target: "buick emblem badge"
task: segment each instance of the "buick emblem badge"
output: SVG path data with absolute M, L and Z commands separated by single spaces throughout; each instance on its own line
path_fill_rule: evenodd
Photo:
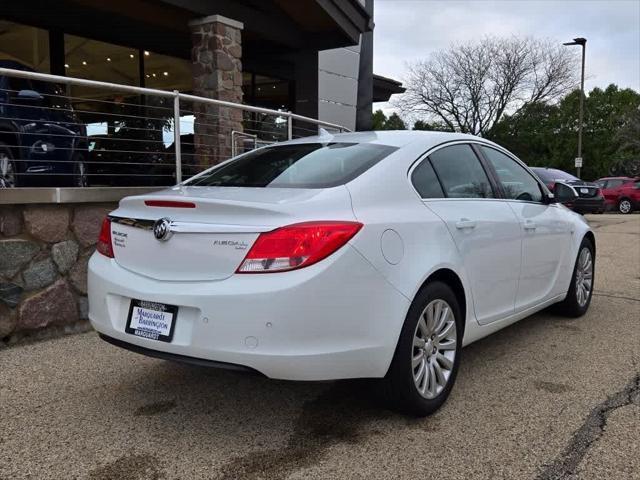
M 154 235 L 157 240 L 161 241 L 165 241 L 169 239 L 172 235 L 171 226 L 171 220 L 165 217 L 157 220 L 154 225 L 153 230 Z

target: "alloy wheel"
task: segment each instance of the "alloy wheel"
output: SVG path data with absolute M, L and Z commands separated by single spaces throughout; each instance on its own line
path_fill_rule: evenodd
M 625 199 L 619 202 L 619 209 L 620 213 L 626 214 L 630 212 L 631 210 L 631 201 Z
M 581 308 L 586 305 L 590 297 L 593 283 L 593 264 L 591 251 L 587 247 L 583 247 L 579 255 L 576 268 L 575 289 L 577 302 Z
M 14 166 L 8 154 L 4 152 L 0 152 L 0 188 L 11 188 L 15 187 L 16 182 L 15 175 Z
M 432 399 L 438 396 L 446 386 L 453 370 L 457 347 L 457 330 L 455 318 L 452 310 L 448 303 L 440 298 L 430 302 L 422 312 L 414 333 L 412 356 L 412 372 L 414 383 L 421 396 L 428 399 Z

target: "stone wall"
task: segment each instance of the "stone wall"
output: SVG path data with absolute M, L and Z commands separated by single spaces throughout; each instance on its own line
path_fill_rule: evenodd
M 27 335 L 40 334 L 43 329 L 73 329 L 87 322 L 87 262 L 94 250 L 102 221 L 106 214 L 115 209 L 117 204 L 94 204 L 12 205 L 0 206 L 0 342 L 9 342 Z
M 214 15 L 190 22 L 192 46 L 193 93 L 198 96 L 242 104 L 242 23 L 218 15 Z M 232 154 L 232 131 L 242 131 L 242 123 L 243 115 L 240 109 L 223 107 L 202 103 L 196 101 L 192 107 L 195 115 L 194 130 L 194 138 L 196 158 L 200 167 L 209 167 L 230 158 Z

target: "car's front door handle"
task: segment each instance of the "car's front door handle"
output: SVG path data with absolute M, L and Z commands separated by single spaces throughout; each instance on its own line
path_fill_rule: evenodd
M 463 218 L 458 221 L 455 225 L 457 229 L 472 229 L 476 227 L 476 222 L 468 219 L 467 218 Z
M 535 222 L 528 220 L 526 221 L 525 221 L 523 226 L 525 230 L 533 231 L 536 230 L 536 226 Z

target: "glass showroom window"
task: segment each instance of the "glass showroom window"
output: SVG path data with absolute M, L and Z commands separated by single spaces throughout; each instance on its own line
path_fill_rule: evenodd
M 192 64 L 189 60 L 163 55 L 148 51 L 143 51 L 144 63 L 144 85 L 149 88 L 165 90 L 177 90 L 184 93 L 192 92 Z
M 138 50 L 108 43 L 71 35 L 65 34 L 64 38 L 65 56 L 65 72 L 67 76 L 116 83 L 120 84 L 138 86 L 140 82 Z M 71 96 L 95 99 L 113 100 L 114 93 L 110 91 L 93 89 L 79 86 L 71 86 Z
M 24 67 L 27 67 L 41 73 L 50 73 L 49 46 L 49 35 L 47 31 L 33 27 L 3 20 L 0 20 L 0 64 L 9 68 L 15 68 L 16 65 L 11 65 L 10 62 L 15 62 Z

